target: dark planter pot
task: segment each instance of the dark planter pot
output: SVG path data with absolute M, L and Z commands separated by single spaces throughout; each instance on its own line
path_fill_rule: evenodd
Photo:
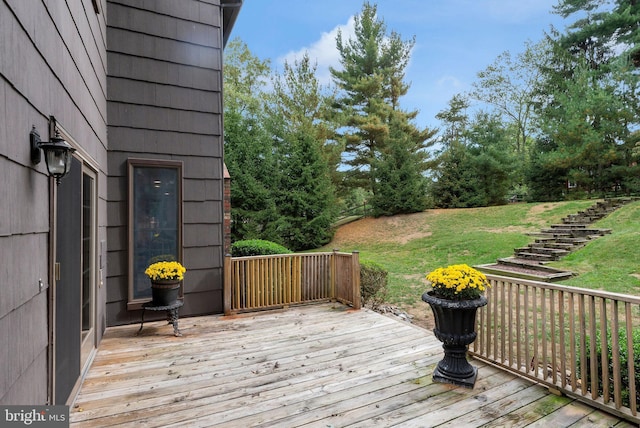
M 152 293 L 152 302 L 153 306 L 161 307 L 168 306 L 175 304 L 179 296 L 180 284 L 181 280 L 159 280 L 157 281 L 151 281 Z
M 467 362 L 467 347 L 476 339 L 475 324 L 477 308 L 487 305 L 487 299 L 483 296 L 477 299 L 456 301 L 438 298 L 434 296 L 432 291 L 422 294 L 422 300 L 429 304 L 434 314 L 435 322 L 434 334 L 442 342 L 445 356 L 438 364 L 433 374 L 433 382 L 447 383 L 470 388 L 474 387 L 477 376 L 477 369 Z

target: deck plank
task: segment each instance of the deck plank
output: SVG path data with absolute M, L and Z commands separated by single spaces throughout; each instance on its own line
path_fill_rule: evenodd
M 544 428 L 552 426 L 560 426 L 564 427 L 569 426 L 582 419 L 594 411 L 591 407 L 583 403 L 574 400 L 559 408 L 555 411 L 546 415 L 528 426 L 534 428 Z
M 572 428 L 591 427 L 589 428 L 608 428 L 613 427 L 620 428 L 627 427 L 625 428 L 638 427 L 627 422 L 619 421 L 615 416 L 611 415 L 601 412 L 594 412 L 596 411 L 590 413 L 584 417 L 580 419 L 570 426 Z
M 409 427 L 442 426 L 526 426 L 530 424 L 561 426 L 590 422 L 595 426 L 615 425 L 619 420 L 568 398 L 549 395 L 546 389 L 475 359 L 472 364 L 479 368 L 478 382 L 473 390 L 432 382 L 431 375 L 442 354 L 441 345 L 430 331 L 366 310 L 352 311 L 339 304 L 323 304 L 270 312 L 230 317 L 212 316 L 181 319 L 182 337 L 174 337 L 165 322 L 146 323 L 141 335 L 136 335 L 139 326 L 123 326 L 108 329 L 71 410 L 71 427 L 117 427 L 255 427 L 400 426 Z
M 527 404 L 511 412 L 505 414 L 484 425 L 488 428 L 495 427 L 495 428 L 507 426 L 515 428 L 528 426 L 534 423 L 543 417 L 558 410 L 568 403 L 572 401 L 570 398 L 558 396 L 548 393 L 538 399 Z

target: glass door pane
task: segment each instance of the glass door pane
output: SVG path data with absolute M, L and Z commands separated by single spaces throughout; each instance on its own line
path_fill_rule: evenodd
M 95 319 L 95 285 L 96 281 L 95 262 L 95 255 L 96 241 L 95 237 L 96 221 L 96 207 L 97 201 L 95 193 L 95 177 L 88 170 L 83 171 L 82 186 L 82 254 L 81 319 L 83 362 L 88 354 L 95 345 L 94 333 Z
M 82 285 L 82 178 L 82 162 L 73 156 L 70 171 L 56 188 L 56 224 L 55 261 L 58 266 L 59 275 L 52 287 L 54 311 L 53 339 L 54 355 L 54 404 L 66 404 L 84 365 L 81 361 L 82 335 L 81 329 Z

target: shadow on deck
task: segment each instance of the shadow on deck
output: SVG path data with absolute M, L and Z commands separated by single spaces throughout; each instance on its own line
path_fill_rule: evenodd
M 162 322 L 147 323 L 140 336 L 136 336 L 138 325 L 109 328 L 71 411 L 71 427 L 129 426 L 160 427 L 234 427 L 359 426 L 363 427 L 494 426 L 608 426 L 626 427 L 632 425 L 566 397 L 552 395 L 543 387 L 476 360 L 471 363 L 480 369 L 474 390 L 433 383 L 431 377 L 435 365 L 442 357 L 441 343 L 429 331 L 368 310 L 353 311 L 339 304 L 324 304 L 234 317 L 209 316 L 182 319 L 180 325 L 184 337 L 173 337 L 171 327 Z

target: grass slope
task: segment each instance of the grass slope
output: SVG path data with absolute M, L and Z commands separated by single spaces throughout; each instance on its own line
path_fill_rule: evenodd
M 525 246 L 534 239 L 525 233 L 537 232 L 553 223 L 559 223 L 566 215 L 578 212 L 594 204 L 595 200 L 553 203 L 515 204 L 495 207 L 464 209 L 430 210 L 420 213 L 375 219 L 367 218 L 340 227 L 331 243 L 319 250 L 326 251 L 336 248 L 346 252 L 360 251 L 360 258 L 379 263 L 389 271 L 389 302 L 410 311 L 412 307 L 422 307 L 421 295 L 426 289 L 425 275 L 436 267 L 457 263 L 476 265 L 494 262 L 497 258 L 511 256 L 515 247 Z M 614 233 L 598 239 L 552 266 L 571 270 L 582 274 L 564 283 L 576 286 L 581 286 L 631 294 L 640 294 L 639 238 L 640 234 L 640 201 L 624 207 L 594 225 L 601 228 L 611 228 Z

